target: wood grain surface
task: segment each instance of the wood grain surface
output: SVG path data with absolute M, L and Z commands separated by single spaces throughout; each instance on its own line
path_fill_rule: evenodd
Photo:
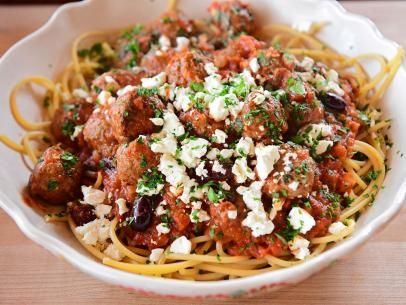
M 10 218 L 0 209 L 0 217 L 1 230 L 0 237 L 0 304 L 100 304 L 146 304 L 150 305 L 177 304 L 286 304 L 406 304 L 406 208 L 403 209 L 397 217 L 384 229 L 350 257 L 336 264 L 295 287 L 275 292 L 241 299 L 217 301 L 213 300 L 203 301 L 178 301 L 147 297 L 100 282 L 80 272 L 64 261 L 57 258 L 25 237 Z M 54 6 L 42 6 L 38 7 L 26 6 L 0 6 L 0 54 L 4 53 L 13 43 L 42 25 L 57 7 Z M 370 17 L 387 37 L 391 38 L 406 46 L 406 1 L 349 1 L 342 4 L 349 10 Z

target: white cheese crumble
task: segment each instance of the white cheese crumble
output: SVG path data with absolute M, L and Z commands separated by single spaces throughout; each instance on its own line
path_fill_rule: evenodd
M 83 131 L 84 127 L 84 125 L 77 125 L 74 127 L 74 131 L 73 133 L 70 137 L 70 138 L 73 142 L 75 138 Z
M 254 142 L 253 142 L 252 138 L 248 137 L 242 137 L 244 138 L 240 138 L 240 139 L 236 145 L 235 151 L 235 155 L 238 156 L 246 157 L 247 156 L 253 156 L 255 152 Z
M 205 70 L 208 75 L 216 74 L 218 71 L 217 67 L 215 67 L 215 65 L 211 62 L 209 62 L 205 64 L 204 67 Z
M 237 193 L 238 193 L 243 196 L 243 200 L 247 207 L 251 210 L 255 211 L 259 211 L 263 210 L 263 205 L 261 199 L 262 195 L 262 191 L 261 190 L 264 183 L 263 181 L 253 181 L 249 187 L 241 186 L 240 185 L 237 189 Z
M 212 169 L 215 173 L 216 172 L 220 173 L 224 175 L 226 174 L 226 170 L 222 165 L 221 163 L 216 160 L 213 162 Z
M 111 258 L 117 261 L 119 261 L 123 259 L 125 257 L 114 244 L 109 244 L 108 247 L 102 252 Z
M 175 98 L 174 104 L 175 108 L 179 111 L 181 110 L 186 111 L 190 109 L 192 105 L 192 101 L 190 100 L 189 95 L 190 91 L 189 88 L 176 87 L 175 90 L 176 100 Z
M 316 154 L 320 155 L 324 153 L 330 148 L 334 145 L 333 141 L 329 140 L 320 140 L 317 145 L 316 148 Z
M 97 98 L 97 102 L 101 105 L 103 105 L 107 104 L 108 101 L 110 97 L 112 97 L 111 93 L 108 91 L 104 91 L 104 90 L 100 92 Z
M 117 96 L 121 96 L 129 92 L 137 90 L 137 87 L 136 86 L 128 85 L 124 87 L 117 91 Z
M 244 183 L 248 178 L 252 180 L 255 178 L 255 174 L 248 165 L 247 163 L 247 159 L 245 158 L 237 158 L 235 161 L 234 165 L 232 167 L 232 172 L 235 176 L 236 182 L 239 183 Z
M 89 93 L 85 91 L 85 90 L 81 88 L 76 88 L 78 89 L 74 89 L 72 93 L 74 97 L 79 98 L 87 98 L 89 97 Z
M 158 236 L 162 235 L 163 234 L 168 234 L 170 231 L 170 229 L 167 223 L 161 223 L 156 226 L 157 233 L 158 231 Z
M 103 218 L 101 219 L 96 219 L 92 221 L 81 226 L 75 227 L 75 231 L 82 236 L 82 240 L 85 244 L 90 245 L 96 245 L 97 242 L 104 243 L 109 237 L 109 233 L 111 222 L 107 219 Z
M 156 87 L 158 87 L 164 84 L 166 79 L 166 73 L 164 72 L 162 72 L 150 78 L 143 78 L 141 79 L 142 85 L 142 87 L 150 89 Z
M 166 181 L 171 185 L 175 187 L 176 187 L 181 184 L 185 181 L 189 179 L 189 178 L 186 173 L 186 168 L 185 166 L 178 163 L 174 157 L 173 157 L 169 154 L 163 154 L 160 159 L 160 163 L 158 167 L 158 170 L 166 177 Z
M 190 220 L 192 223 L 205 222 L 210 220 L 210 217 L 206 211 L 200 209 L 200 208 L 198 209 L 192 209 L 190 214 L 189 216 Z
M 227 215 L 229 219 L 236 219 L 237 217 L 237 210 L 229 210 L 228 212 L 227 210 Z
M 333 133 L 332 128 L 330 125 L 323 123 L 320 123 L 316 124 L 310 124 L 302 128 L 300 132 L 301 135 L 304 139 L 306 144 L 311 146 L 316 141 L 322 137 L 327 137 L 332 135 Z
M 333 235 L 338 234 L 344 230 L 344 229 L 348 227 L 341 222 L 339 221 L 331 224 L 328 229 L 328 232 Z
M 111 76 L 110 75 L 106 75 L 104 78 L 107 83 L 116 83 L 115 79 Z
M 224 96 L 217 96 L 209 105 L 209 113 L 212 118 L 217 122 L 219 122 L 225 120 L 229 114 L 229 110 L 227 109 Z
M 122 215 L 129 211 L 129 209 L 128 209 L 126 204 L 126 200 L 122 198 L 120 198 L 115 201 L 116 205 L 117 204 L 119 211 L 119 215 Z
M 149 120 L 156 126 L 163 126 L 164 122 L 165 121 L 161 118 L 150 118 Z
M 250 211 L 247 215 L 247 217 L 243 220 L 242 224 L 248 227 L 252 230 L 252 234 L 254 237 L 258 237 L 264 235 L 270 234 L 274 230 L 274 226 L 273 222 L 269 219 L 264 211 L 256 212 Z
M 228 136 L 227 135 L 224 131 L 217 129 L 216 129 L 214 133 L 214 142 L 220 144 L 221 144 L 225 143 Z
M 154 141 L 151 145 L 151 150 L 156 153 L 166 153 L 170 154 L 175 155 L 177 147 L 177 142 L 174 136 L 170 133 L 165 135 L 167 136 L 162 138 L 154 139 Z
M 189 138 L 182 141 L 182 145 L 180 153 L 180 158 L 185 165 L 189 168 L 195 168 L 200 162 L 200 158 L 204 156 L 206 154 L 209 143 L 208 141 L 202 138 Z
M 158 184 L 153 188 L 148 187 L 143 184 L 138 184 L 136 189 L 137 193 L 141 193 L 147 196 L 151 196 L 159 194 L 159 192 L 163 189 L 164 185 L 165 184 Z
M 258 176 L 261 180 L 265 180 L 273 169 L 275 163 L 279 160 L 280 156 L 279 151 L 279 147 L 274 145 L 265 146 L 261 143 L 255 147 L 255 152 L 257 160 L 256 171 Z
M 161 50 L 165 52 L 166 51 L 171 47 L 171 43 L 170 39 L 166 36 L 165 35 L 161 35 L 158 41 L 158 42 L 160 46 Z
M 188 38 L 184 37 L 177 37 L 176 40 L 177 47 L 176 50 L 177 51 L 179 52 L 184 50 L 188 47 L 190 42 Z
M 296 191 L 299 185 L 299 182 L 298 181 L 294 181 L 288 184 L 288 188 L 294 191 Z
M 108 214 L 109 214 L 112 208 L 110 205 L 100 204 L 95 207 L 95 213 L 98 218 L 103 218 Z
M 154 263 L 158 262 L 164 252 L 164 249 L 160 248 L 156 248 L 152 250 L 149 256 L 149 261 L 153 263 Z
M 163 117 L 164 122 L 162 130 L 168 133 L 170 133 L 178 137 L 184 134 L 185 132 L 184 126 L 182 124 L 179 120 L 175 113 L 169 111 L 165 111 Z
M 223 87 L 222 83 L 221 82 L 221 76 L 217 74 L 213 74 L 208 76 L 205 78 L 205 89 L 211 94 L 217 95 L 218 94 L 222 91 Z
M 313 217 L 305 210 L 299 207 L 293 207 L 289 213 L 288 218 L 290 224 L 292 225 L 293 229 L 298 230 L 303 234 L 307 233 L 316 223 Z
M 173 241 L 170 247 L 170 252 L 178 254 L 190 254 L 191 252 L 191 248 L 192 244 L 191 243 L 185 236 L 181 236 Z
M 209 170 L 205 169 L 205 162 L 203 161 L 196 167 L 195 171 L 197 176 L 202 177 L 207 177 L 208 173 L 208 171 Z
M 292 241 L 289 241 L 288 246 L 295 258 L 302 260 L 307 256 L 311 253 L 310 252 L 308 248 L 310 244 L 310 242 L 306 239 L 301 236 L 297 235 Z
M 253 73 L 257 73 L 259 71 L 260 67 L 259 62 L 258 64 L 258 59 L 255 57 L 253 58 L 249 61 L 249 66 L 251 70 Z
M 215 160 L 220 153 L 220 150 L 217 148 L 213 148 L 207 153 L 206 157 L 210 160 Z
M 106 196 L 105 192 L 101 191 L 90 186 L 81 185 L 83 186 L 81 188 L 83 196 L 83 201 L 80 202 L 82 203 L 89 204 L 95 206 L 104 202 Z

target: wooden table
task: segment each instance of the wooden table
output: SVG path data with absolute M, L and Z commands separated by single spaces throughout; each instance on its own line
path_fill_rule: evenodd
M 246 303 L 247 305 L 268 303 L 285 304 L 406 304 L 406 222 L 406 208 L 403 209 L 396 219 L 350 258 L 340 262 L 327 270 L 292 288 L 269 294 L 238 300 L 195 302 L 199 304 L 227 304 Z M 147 297 L 105 284 L 80 272 L 64 261 L 55 257 L 45 250 L 26 238 L 19 230 L 15 223 L 0 209 L 1 232 L 0 237 L 0 304 L 155 304 L 173 304 L 174 301 Z M 26 6 L 14 7 L 0 6 L 0 55 L 4 52 L 9 46 L 44 23 L 54 10 L 55 6 L 42 6 L 36 7 Z M 406 46 L 406 35 L 403 31 L 406 27 L 406 2 L 396 1 L 367 1 L 357 2 L 350 1 L 342 3 L 348 10 L 368 16 L 374 21 L 387 37 L 391 38 Z M 175 301 L 180 304 L 194 304 L 190 301 Z

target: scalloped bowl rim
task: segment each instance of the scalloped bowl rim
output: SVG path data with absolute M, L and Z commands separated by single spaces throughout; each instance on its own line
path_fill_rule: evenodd
M 243 287 L 251 287 L 251 292 L 266 288 L 276 288 L 289 285 L 296 282 L 293 278 L 297 276 L 302 280 L 320 269 L 319 264 L 324 266 L 347 254 L 356 247 L 361 245 L 375 232 L 395 216 L 406 199 L 406 177 L 395 196 L 394 201 L 387 210 L 360 229 L 356 237 L 344 241 L 335 247 L 304 263 L 288 268 L 239 279 L 208 282 L 195 282 L 161 278 L 148 277 L 129 273 L 108 267 L 79 253 L 73 248 L 62 241 L 46 233 L 29 222 L 27 218 L 19 208 L 4 192 L 0 189 L 0 205 L 15 222 L 26 236 L 54 254 L 64 259 L 79 269 L 101 280 L 124 287 L 152 294 L 182 297 L 216 297 L 227 296 L 233 291 L 238 291 Z M 64 4 L 57 9 L 45 24 L 10 47 L 0 59 L 0 66 L 12 52 L 51 27 L 61 14 L 68 10 L 81 8 L 98 0 L 86 0 L 81 2 Z M 397 43 L 384 37 L 377 27 L 369 18 L 348 12 L 337 2 L 333 0 L 300 0 L 313 4 L 323 2 L 327 3 L 341 15 L 347 18 L 357 19 L 368 24 L 377 38 L 395 47 L 401 47 Z M 155 287 L 161 284 L 165 285 L 165 293 L 161 293 Z M 182 293 L 190 289 L 198 289 L 197 293 Z M 406 73 L 406 65 L 404 61 L 401 67 Z

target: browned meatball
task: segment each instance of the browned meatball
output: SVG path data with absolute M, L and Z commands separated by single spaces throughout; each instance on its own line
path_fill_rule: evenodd
M 213 23 L 218 26 L 221 32 L 228 32 L 229 34 L 246 33 L 252 33 L 256 27 L 253 16 L 249 9 L 247 5 L 242 3 L 238 1 L 226 1 L 218 2 L 216 1 L 211 4 L 209 8 L 209 12 L 211 15 Z
M 280 141 L 282 136 L 288 129 L 287 119 L 283 108 L 280 102 L 277 101 L 271 97 L 267 98 L 262 94 L 258 92 L 251 92 L 247 98 L 243 108 L 238 117 L 242 121 L 243 129 L 243 136 L 250 137 L 257 141 L 263 141 L 272 143 L 276 143 Z M 265 98 L 262 103 L 258 101 Z
M 190 124 L 193 131 L 196 135 L 203 137 L 210 138 L 214 133 L 216 129 L 224 129 L 224 122 L 217 122 L 210 118 L 208 114 L 197 109 L 193 108 L 185 112 L 182 112 L 179 117 L 181 122 L 184 124 Z
M 164 53 L 158 55 L 153 52 L 151 52 L 145 55 L 142 59 L 140 65 L 143 69 L 145 69 L 147 77 L 148 76 L 152 76 L 156 75 L 166 69 L 167 66 L 173 54 L 170 49 L 168 52 L 162 52 Z
M 95 79 L 92 83 L 93 88 L 98 91 L 103 90 L 111 92 L 115 92 L 124 87 L 128 85 L 132 85 L 134 86 L 140 84 L 140 79 L 144 76 L 141 74 L 136 74 L 126 70 L 115 70 L 104 73 Z
M 52 146 L 45 151 L 35 167 L 30 177 L 28 186 L 30 194 L 51 204 L 60 205 L 64 204 L 77 197 L 80 192 L 80 182 L 82 171 L 82 164 L 78 157 L 71 153 L 62 149 L 60 146 Z
M 206 74 L 204 67 L 204 59 L 200 56 L 196 54 L 186 50 L 173 56 L 166 68 L 166 73 L 168 77 L 168 82 L 175 84 L 179 86 L 188 86 L 192 82 L 202 82 Z
M 151 29 L 155 30 L 161 35 L 168 37 L 171 41 L 172 45 L 174 45 L 176 41 L 176 37 L 180 36 L 187 37 L 194 33 L 195 27 L 193 21 L 184 16 L 182 13 L 172 10 L 166 12 L 162 15 L 151 25 Z
M 263 192 L 271 196 L 272 196 L 272 193 L 278 192 L 291 199 L 298 197 L 306 197 L 311 192 L 314 181 L 316 167 L 316 163 L 311 157 L 308 150 L 299 146 L 292 146 L 288 144 L 283 144 L 279 150 L 280 158 L 276 163 L 273 170 L 267 179 L 263 188 Z
M 104 108 L 100 108 L 100 110 L 92 114 L 89 119 L 86 123 L 83 132 L 85 140 L 90 147 L 97 153 L 99 158 L 107 157 L 111 157 L 115 154 L 118 144 L 113 134 L 112 128 L 106 119 L 105 112 Z
M 118 142 L 122 143 L 135 138 L 139 135 L 144 135 L 153 132 L 154 126 L 150 119 L 154 117 L 154 111 L 157 109 L 163 109 L 164 105 L 157 96 L 139 96 L 134 90 L 119 97 L 109 110 L 109 118 L 113 133 Z
M 154 154 L 146 143 L 139 143 L 141 142 L 136 140 L 126 144 L 122 145 L 118 148 L 116 156 L 117 164 L 117 173 L 119 178 L 125 183 L 136 185 L 139 179 L 144 172 L 150 168 L 155 167 L 158 163 L 159 157 Z
M 56 111 L 52 120 L 51 127 L 51 131 L 57 141 L 66 144 L 64 145 L 72 146 L 76 142 L 80 142 L 81 136 L 75 134 L 75 127 L 82 125 L 87 121 L 90 116 L 92 112 L 94 107 L 92 103 L 88 103 L 85 99 L 76 99 L 62 105 Z M 75 136 L 73 141 L 71 137 Z

